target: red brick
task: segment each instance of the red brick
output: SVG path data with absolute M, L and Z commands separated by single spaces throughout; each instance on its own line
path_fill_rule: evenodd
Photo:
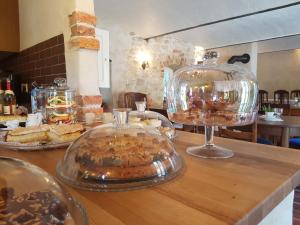
M 52 67 L 52 74 L 56 74 L 65 73 L 66 72 L 66 68 L 65 64 L 60 64 L 62 65 L 57 65 Z
M 84 48 L 88 49 L 97 50 L 101 47 L 100 46 L 99 40 L 93 38 L 81 37 L 77 37 L 73 39 L 72 38 L 71 43 L 72 47 Z
M 35 61 L 39 59 L 39 54 L 37 53 L 36 53 L 29 55 L 28 58 L 29 61 Z
M 40 52 L 39 57 L 40 55 L 40 59 L 44 59 L 50 56 L 51 56 L 51 49 L 49 48 L 50 49 L 46 49 Z
M 35 64 L 36 63 L 33 62 L 25 64 L 23 68 L 25 72 L 26 71 L 31 71 L 35 69 Z
M 55 56 L 51 57 L 47 59 L 46 60 L 46 66 L 51 66 L 55 65 L 59 63 L 59 59 L 58 56 Z
M 51 54 L 52 56 L 62 54 L 64 54 L 64 44 L 62 44 L 51 48 Z
M 60 55 L 59 58 L 59 64 L 61 64 L 65 63 L 65 55 Z
M 86 13 L 82 12 L 78 12 L 74 11 L 70 16 L 69 14 L 70 25 L 76 24 L 76 23 L 80 22 L 90 24 L 96 26 L 96 17 L 93 15 Z
M 45 66 L 46 64 L 46 60 L 42 59 L 36 62 L 36 68 L 40 68 Z
M 50 67 L 45 67 L 47 68 L 43 68 L 41 71 L 41 75 L 50 75 L 52 72 L 52 68 Z
M 95 37 L 95 28 L 89 27 L 82 25 L 77 25 L 77 24 L 71 27 L 71 36 L 91 36 Z
M 58 40 L 58 44 L 64 44 L 64 35 L 62 34 L 58 36 L 57 35 Z
M 58 37 L 56 36 L 47 40 L 43 43 L 44 48 L 49 48 L 54 46 L 58 44 Z

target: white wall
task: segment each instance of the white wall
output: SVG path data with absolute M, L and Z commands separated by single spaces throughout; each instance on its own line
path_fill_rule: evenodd
M 249 54 L 251 58 L 249 63 L 245 64 L 238 62 L 234 64 L 236 64 L 248 69 L 249 70 L 256 76 L 257 70 L 257 43 L 251 43 L 247 44 L 236 45 L 220 48 L 212 49 L 217 51 L 221 54 L 220 55 L 219 63 L 227 63 L 228 59 L 232 56 L 241 55 L 245 53 L 247 53 Z
M 269 91 L 269 98 L 273 99 L 273 94 L 275 90 L 282 89 L 289 91 L 296 89 L 300 89 L 300 49 L 296 49 L 294 50 L 290 50 L 258 54 L 258 61 L 257 76 L 259 84 L 259 88 L 265 90 Z
M 79 94 L 86 95 L 99 95 L 98 86 L 98 82 L 97 51 L 93 50 L 81 49 L 79 50 L 70 48 L 69 43 L 71 33 L 69 25 L 69 20 L 68 15 L 77 10 L 91 14 L 94 14 L 94 1 L 92 0 L 19 0 L 20 28 L 20 49 L 22 50 L 37 44 L 62 33 L 64 34 L 65 49 L 66 67 L 68 85 L 77 90 Z

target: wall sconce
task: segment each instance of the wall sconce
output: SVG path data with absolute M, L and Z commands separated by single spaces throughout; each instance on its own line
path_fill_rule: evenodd
M 144 70 L 149 67 L 149 62 L 151 61 L 151 57 L 148 51 L 144 50 L 145 51 L 139 51 L 136 56 L 137 61 L 138 61 L 142 68 Z
M 199 64 L 203 62 L 203 57 L 205 53 L 205 49 L 203 47 L 199 46 L 195 46 L 194 52 L 195 64 Z

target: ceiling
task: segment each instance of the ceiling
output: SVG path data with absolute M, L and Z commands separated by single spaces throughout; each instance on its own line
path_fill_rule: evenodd
M 196 0 L 119 0 L 95 0 L 95 11 L 96 15 L 99 19 L 99 26 L 109 30 L 109 27 L 117 25 L 127 32 L 133 32 L 138 36 L 146 38 L 185 28 L 229 18 L 272 8 L 288 4 L 300 2 L 289 0 Z M 212 48 L 278 37 L 289 35 L 300 34 L 300 5 L 290 7 L 227 21 L 214 24 L 175 34 L 179 38 L 205 48 Z

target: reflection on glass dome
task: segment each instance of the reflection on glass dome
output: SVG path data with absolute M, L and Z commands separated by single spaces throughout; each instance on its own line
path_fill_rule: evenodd
M 179 123 L 191 125 L 204 125 L 206 129 L 206 145 L 202 147 L 201 154 L 199 148 L 193 150 L 189 149 L 188 152 L 194 155 L 209 158 L 225 158 L 230 157 L 234 154 L 230 151 L 221 150 L 211 143 L 213 132 L 213 126 L 238 126 L 253 123 L 256 116 L 257 108 L 256 104 L 258 89 L 256 78 L 249 71 L 234 65 L 225 64 L 221 65 L 216 64 L 216 58 L 217 54 L 208 53 L 205 57 L 206 60 L 203 65 L 196 65 L 183 68 L 175 72 L 174 77 L 169 86 L 168 91 L 168 112 L 170 120 Z
M 0 157 L 0 168 L 1 172 L 0 179 L 0 224 L 30 224 L 65 225 L 88 225 L 88 221 L 85 210 L 67 193 L 62 189 L 59 185 L 48 173 L 33 165 L 17 159 Z
M 135 111 L 131 111 L 129 114 L 129 118 L 128 120 L 130 125 L 135 125 L 143 127 L 145 129 L 154 129 L 156 130 L 167 137 L 172 140 L 175 138 L 175 129 L 173 125 L 166 117 L 159 113 L 152 111 L 150 111 L 146 110 L 146 103 L 144 102 L 136 102 L 137 110 Z
M 176 152 L 172 143 L 169 139 L 154 129 L 144 129 L 144 127 L 127 124 L 129 109 L 118 109 L 114 111 L 116 124 L 108 124 L 97 127 L 86 132 L 69 147 L 64 158 L 57 166 L 57 172 L 61 180 L 75 187 L 96 191 L 125 190 L 143 187 L 157 184 L 170 179 L 177 175 L 181 167 L 181 160 L 179 156 Z

